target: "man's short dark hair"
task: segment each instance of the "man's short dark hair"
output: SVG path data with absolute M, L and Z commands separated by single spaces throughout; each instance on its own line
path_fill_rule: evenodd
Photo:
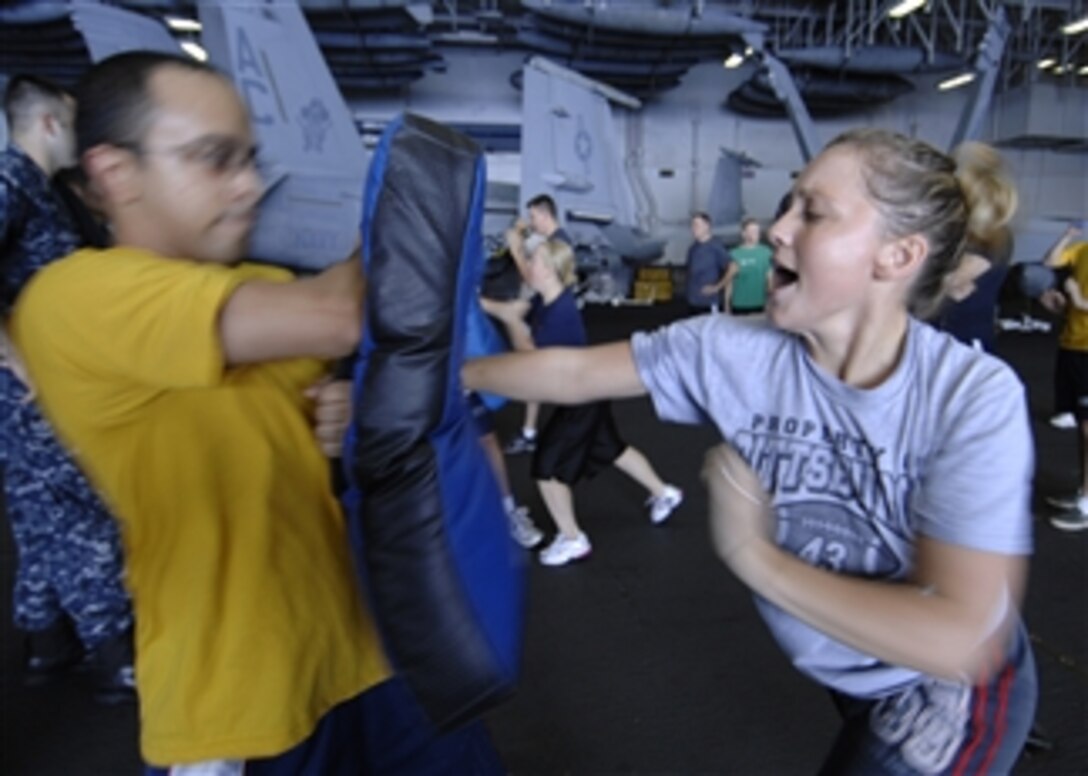
M 56 171 L 54 175 L 54 181 L 63 185 L 81 189 L 87 186 L 89 183 L 86 173 L 80 165 L 77 164 L 70 167 L 63 168 Z
M 753 224 L 759 226 L 761 225 L 758 219 L 754 217 L 746 217 L 741 221 L 741 226 L 742 230 Z
M 54 107 L 63 104 L 65 100 L 71 97 L 68 91 L 47 79 L 25 74 L 16 74 L 9 80 L 5 90 L 3 109 L 11 133 L 22 131 L 33 116 L 33 109 L 42 104 Z
M 77 112 L 76 125 L 77 147 L 80 156 L 93 147 L 104 144 L 127 148 L 139 149 L 144 138 L 155 106 L 148 85 L 153 74 L 161 68 L 172 67 L 218 75 L 216 70 L 189 57 L 155 52 L 135 51 L 122 53 L 108 58 L 94 65 L 83 77 L 76 88 Z
M 704 211 L 698 211 L 693 214 L 692 219 L 698 219 L 704 221 L 707 225 L 711 225 L 712 223 L 711 219 L 708 213 Z
M 547 194 L 539 194 L 530 199 L 526 206 L 531 209 L 534 208 L 545 210 L 551 217 L 554 221 L 558 219 L 558 212 L 555 202 L 551 196 Z

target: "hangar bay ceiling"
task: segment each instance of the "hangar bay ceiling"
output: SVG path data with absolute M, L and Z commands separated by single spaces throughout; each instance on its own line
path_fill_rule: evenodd
M 1037 94 L 1088 87 L 1088 33 L 1071 26 L 1088 16 L 1088 0 L 924 0 L 912 13 L 898 14 L 909 0 L 513 0 L 299 0 L 304 13 L 341 92 L 350 99 L 376 93 L 406 92 L 429 72 L 444 72 L 454 51 L 481 47 L 543 57 L 646 101 L 678 85 L 691 67 L 711 61 L 737 67 L 764 50 L 785 64 L 811 117 L 833 117 L 864 111 L 914 90 L 920 75 L 952 76 L 971 72 L 996 18 L 1005 19 L 1006 39 L 995 69 L 994 93 L 1007 96 L 1030 113 Z M 33 72 L 70 84 L 91 61 L 85 42 L 72 21 L 71 9 L 94 0 L 69 3 L 50 0 L 17 0 L 0 5 L 0 73 Z M 766 68 L 749 68 L 750 77 L 722 94 L 722 108 L 750 117 L 785 117 L 786 111 Z M 1019 126 L 1002 133 L 1007 143 L 1084 151 L 1083 120 L 1078 128 Z M 161 21 L 196 19 L 197 3 L 190 0 L 127 0 L 112 4 Z M 199 31 L 171 30 L 180 39 L 199 40 Z M 512 69 L 510 82 L 519 89 L 522 70 Z

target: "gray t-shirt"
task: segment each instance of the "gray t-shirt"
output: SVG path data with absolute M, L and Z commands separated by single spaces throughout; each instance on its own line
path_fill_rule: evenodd
M 709 316 L 685 320 L 651 333 L 638 333 L 631 339 L 636 366 L 661 419 L 684 423 L 712 422 L 756 471 L 772 496 L 778 523 L 777 544 L 805 561 L 853 576 L 898 580 L 912 572 L 914 538 L 919 534 L 972 549 L 1009 554 L 1028 554 L 1032 547 L 1030 502 L 1033 449 L 1023 385 L 1008 366 L 912 319 L 903 356 L 893 374 L 875 389 L 861 390 L 844 384 L 812 362 L 800 338 L 759 321 Z M 857 697 L 878 697 L 919 679 L 916 671 L 882 662 L 830 638 L 756 596 L 758 608 L 777 639 L 799 669 L 825 685 Z

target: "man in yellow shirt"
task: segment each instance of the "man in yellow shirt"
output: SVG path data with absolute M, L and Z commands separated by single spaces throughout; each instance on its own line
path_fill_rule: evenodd
M 1053 497 L 1046 499 L 1050 504 L 1067 511 L 1052 518 L 1051 523 L 1060 530 L 1075 531 L 1088 529 L 1088 427 L 1088 242 L 1079 241 L 1080 230 L 1071 225 L 1051 250 L 1046 262 L 1049 266 L 1070 270 L 1060 289 L 1066 317 L 1059 340 L 1059 348 L 1055 370 L 1055 393 L 1067 397 L 1073 409 L 1079 434 L 1078 445 L 1081 470 L 1080 486 L 1076 494 L 1066 497 Z
M 104 251 L 80 251 L 40 272 L 19 299 L 12 330 L 50 418 L 114 509 L 122 525 L 128 585 L 135 601 L 142 754 L 151 765 L 202 764 L 222 773 L 263 772 L 355 773 L 388 770 L 497 771 L 499 762 L 480 726 L 442 737 L 429 730 L 388 667 L 356 581 L 343 518 L 331 488 L 328 467 L 312 435 L 304 390 L 327 370 L 323 361 L 352 353 L 360 332 L 363 283 L 359 261 L 348 261 L 311 278 L 296 280 L 283 270 L 240 264 L 261 188 L 246 109 L 227 80 L 192 60 L 130 52 L 95 65 L 80 84 L 77 134 L 82 164 L 105 203 L 117 247 Z

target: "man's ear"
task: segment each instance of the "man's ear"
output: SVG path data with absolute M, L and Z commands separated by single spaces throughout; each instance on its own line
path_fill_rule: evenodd
M 82 156 L 81 163 L 88 177 L 102 197 L 105 208 L 112 209 L 129 204 L 140 197 L 143 184 L 138 160 L 132 151 L 115 146 L 103 144 L 88 149 Z
M 909 277 L 917 272 L 926 258 L 929 251 L 928 240 L 922 235 L 917 233 L 890 240 L 881 247 L 878 253 L 874 271 L 876 279 L 895 280 Z
M 60 121 L 56 115 L 51 110 L 44 110 L 40 115 L 41 124 L 47 133 L 54 134 L 61 130 Z

